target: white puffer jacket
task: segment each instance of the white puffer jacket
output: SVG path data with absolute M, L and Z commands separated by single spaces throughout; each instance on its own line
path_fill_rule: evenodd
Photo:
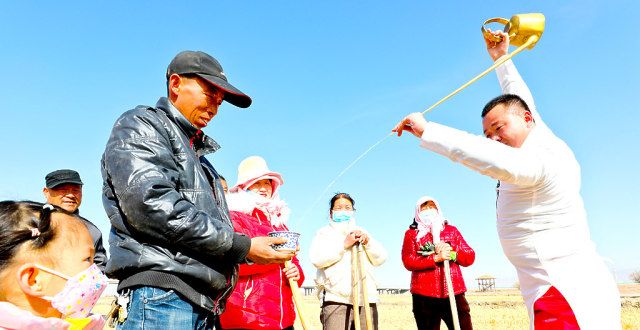
M 316 282 L 319 295 L 323 301 L 328 301 L 348 304 L 352 304 L 351 249 L 344 249 L 344 242 L 347 235 L 351 230 L 346 230 L 336 223 L 332 223 L 318 230 L 313 240 L 310 249 L 310 260 L 317 269 Z M 384 263 L 387 257 L 387 252 L 381 244 L 369 235 L 369 242 L 362 247 L 366 255 L 365 263 L 369 303 L 378 303 L 377 284 L 373 272 L 374 268 Z M 353 230 L 357 229 L 366 232 L 361 227 L 350 226 Z M 363 297 L 360 293 L 360 305 L 363 301 Z M 365 257 L 361 253 L 361 258 Z

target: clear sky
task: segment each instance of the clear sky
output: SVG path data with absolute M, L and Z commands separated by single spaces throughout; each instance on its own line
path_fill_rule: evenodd
M 308 260 L 308 248 L 315 231 L 328 222 L 328 201 L 334 191 L 345 191 L 356 199 L 358 223 L 384 244 L 391 258 L 377 271 L 381 287 L 409 287 L 409 274 L 399 261 L 403 234 L 411 222 L 415 200 L 427 194 L 438 198 L 448 220 L 457 226 L 478 255 L 475 264 L 463 272 L 468 283 L 484 273 L 496 276 L 501 287 L 514 285 L 516 274 L 502 253 L 495 229 L 495 181 L 420 148 L 415 137 L 390 138 L 374 149 L 320 197 L 327 184 L 358 155 L 387 134 L 396 122 L 409 112 L 421 111 L 491 65 L 479 29 L 486 18 L 541 11 L 547 18 L 545 33 L 536 47 L 517 56 L 515 62 L 533 94 L 545 122 L 572 148 L 582 167 L 582 189 L 593 240 L 621 282 L 628 282 L 628 272 L 639 270 L 640 198 L 638 106 L 640 5 L 633 0 L 511 1 L 385 1 L 70 1 L 4 1 L 0 13 L 0 65 L 5 78 L 0 81 L 0 132 L 4 148 L 0 169 L 0 199 L 29 199 L 43 201 L 44 174 L 59 168 L 78 169 L 85 184 L 81 214 L 96 223 L 108 240 L 109 224 L 101 204 L 100 158 L 116 117 L 139 104 L 153 105 L 165 92 L 164 71 L 175 54 L 182 50 L 204 50 L 220 60 L 230 81 L 255 100 L 249 111 L 224 104 L 205 132 L 221 143 L 223 149 L 208 157 L 233 185 L 238 163 L 247 156 L 260 155 L 286 179 L 281 194 L 293 210 L 289 227 L 302 233 L 301 258 L 309 280 L 316 272 Z M 480 111 L 484 103 L 501 92 L 493 72 L 429 114 L 428 119 L 481 135 Z

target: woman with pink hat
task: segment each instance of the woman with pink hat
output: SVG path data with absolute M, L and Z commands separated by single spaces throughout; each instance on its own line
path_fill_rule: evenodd
M 293 279 L 300 287 L 305 279 L 297 258 L 293 257 L 291 266 L 287 267 L 277 264 L 260 265 L 256 264 L 240 264 L 239 277 L 237 284 L 227 302 L 226 309 L 220 320 L 223 329 L 292 329 L 296 316 L 288 279 Z M 265 236 L 274 231 L 288 231 L 286 224 L 290 211 L 287 205 L 279 196 L 279 188 L 284 182 L 280 174 L 269 169 L 265 160 L 258 156 L 252 156 L 243 160 L 238 166 L 238 182 L 229 191 L 227 201 L 235 231 L 246 234 L 251 237 Z

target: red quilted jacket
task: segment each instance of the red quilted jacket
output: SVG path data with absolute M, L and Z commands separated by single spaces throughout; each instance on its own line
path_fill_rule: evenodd
M 448 297 L 443 262 L 435 264 L 433 254 L 427 256 L 423 256 L 417 253 L 419 247 L 423 245 L 427 242 L 433 242 L 433 237 L 430 232 L 422 238 L 419 245 L 416 241 L 417 229 L 410 228 L 405 234 L 402 250 L 402 260 L 406 269 L 412 272 L 410 290 L 412 294 L 417 294 L 430 297 L 440 298 L 444 298 Z M 456 227 L 449 225 L 445 225 L 441 235 L 441 241 L 450 244 L 453 251 L 457 252 L 457 257 L 455 262 L 450 262 L 450 266 L 453 289 L 455 295 L 466 292 L 466 288 L 460 268 L 460 266 L 470 266 L 475 261 L 475 252 L 466 242 Z
M 254 264 L 250 265 L 241 264 L 239 268 L 239 278 L 237 284 L 227 302 L 225 311 L 221 316 L 220 320 L 223 329 L 282 329 L 293 325 L 296 317 L 292 297 L 292 293 L 286 277 L 282 271 L 282 265 L 275 264 L 263 265 Z M 288 230 L 286 226 L 275 227 L 271 225 L 264 213 L 256 209 L 252 216 L 241 212 L 234 211 L 230 212 L 235 231 L 246 234 L 250 237 L 267 236 L 268 232 L 279 230 Z M 298 268 L 301 276 L 297 286 L 301 286 L 304 280 L 304 275 L 298 261 L 294 256 L 292 261 Z

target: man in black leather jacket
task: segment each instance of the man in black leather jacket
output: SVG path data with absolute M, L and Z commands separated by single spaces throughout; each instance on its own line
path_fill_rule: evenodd
M 115 123 L 102 158 L 103 204 L 112 225 L 110 233 L 110 259 L 107 265 L 107 275 L 120 281 L 118 289 L 130 302 L 126 308 L 128 317 L 119 329 L 157 329 L 212 328 L 223 310 L 225 301 L 236 282 L 238 264 L 247 261 L 259 263 L 281 263 L 292 258 L 292 254 L 274 251 L 270 246 L 287 240 L 267 237 L 250 238 L 242 234 L 234 233 L 220 181 L 220 176 L 204 156 L 217 150 L 220 146 L 201 131 L 216 114 L 223 100 L 246 109 L 251 103 L 251 99 L 228 82 L 217 60 L 203 52 L 184 51 L 178 54 L 169 65 L 166 73 L 168 98 L 160 98 L 155 107 L 139 106 L 123 114 Z

